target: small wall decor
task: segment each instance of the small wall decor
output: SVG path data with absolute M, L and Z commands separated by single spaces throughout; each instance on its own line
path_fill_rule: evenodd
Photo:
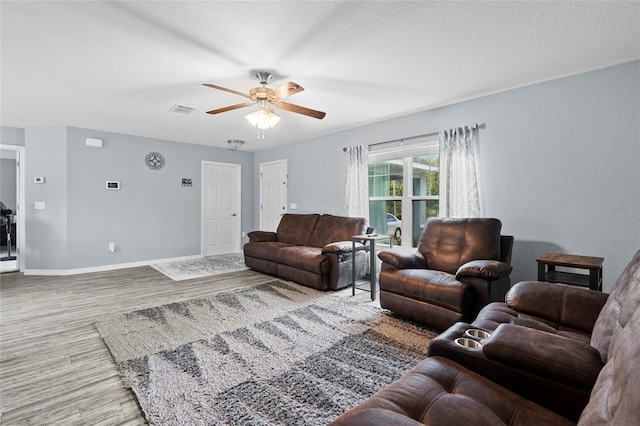
M 118 181 L 106 181 L 105 188 L 108 190 L 119 190 L 120 188 L 120 182 Z
M 158 152 L 151 152 L 145 156 L 145 164 L 152 170 L 160 170 L 165 164 L 165 160 L 163 156 Z
M 192 185 L 192 179 L 190 178 L 182 178 L 182 186 L 185 187 L 191 187 Z

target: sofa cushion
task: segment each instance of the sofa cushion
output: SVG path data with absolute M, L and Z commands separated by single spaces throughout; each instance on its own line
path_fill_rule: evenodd
M 261 259 L 271 261 L 276 261 L 276 257 L 277 253 L 281 248 L 285 247 L 289 247 L 291 245 L 280 242 L 250 242 L 245 244 L 243 248 L 244 255 L 247 256 Z
M 282 217 L 277 229 L 278 241 L 284 243 L 292 245 L 300 245 L 302 246 L 309 245 L 309 241 L 319 219 L 321 215 L 315 214 L 284 214 Z
M 618 321 L 618 314 L 623 302 L 634 295 L 640 294 L 640 250 L 638 250 L 635 255 L 619 277 L 614 286 L 605 304 L 601 310 L 595 323 L 591 336 L 591 345 L 598 349 L 601 354 L 603 362 L 607 362 L 610 341 Z M 632 302 L 636 310 L 640 308 L 639 301 Z
M 363 403 L 339 417 L 332 425 L 417 425 L 421 424 L 436 425 L 573 425 L 574 423 L 524 398 L 445 358 L 429 357 L 420 363 L 397 381 L 384 388 Z
M 456 280 L 454 276 L 444 272 L 424 269 L 400 269 L 390 273 L 386 270 L 383 270 L 380 275 L 379 283 L 381 291 L 397 294 L 406 297 L 423 302 L 428 302 L 435 305 L 443 307 L 456 312 L 463 313 L 466 300 L 466 292 L 468 285 L 462 282 Z
M 545 320 L 550 324 L 555 324 L 554 329 L 562 326 L 591 334 L 600 312 L 607 299 L 607 295 L 587 288 L 564 284 L 535 281 L 521 281 L 512 287 L 506 296 L 505 301 L 508 306 L 516 311 L 521 315 L 527 315 Z
M 294 267 L 300 269 L 312 272 L 317 274 L 321 274 L 327 270 L 328 266 L 328 258 L 322 254 L 322 248 L 303 246 L 287 246 L 278 250 L 275 259 L 277 263 Z
M 628 425 L 637 424 L 640 417 L 640 369 L 637 362 L 640 358 L 640 344 L 638 338 L 640 334 L 640 312 L 633 303 L 624 305 L 619 313 L 623 323 L 615 328 L 608 353 L 608 361 L 600 373 L 591 393 L 591 397 L 579 420 L 578 425 L 582 426 L 593 425 Z
M 494 218 L 429 218 L 420 242 L 418 248 L 425 258 L 429 269 L 435 269 L 454 274 L 460 266 L 470 261 L 479 259 L 488 260 L 500 260 L 501 222 Z
M 337 216 L 325 214 L 320 217 L 310 238 L 308 245 L 315 247 L 323 247 L 328 244 L 343 241 L 350 241 L 351 237 L 362 234 L 364 230 L 365 219 L 360 217 L 358 218 Z

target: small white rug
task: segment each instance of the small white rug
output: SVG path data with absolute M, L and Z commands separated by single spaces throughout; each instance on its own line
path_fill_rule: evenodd
M 232 254 L 223 256 L 198 259 L 184 261 L 172 262 L 151 265 L 152 267 L 175 281 L 179 281 L 210 276 L 220 274 L 248 269 L 245 264 L 243 254 Z

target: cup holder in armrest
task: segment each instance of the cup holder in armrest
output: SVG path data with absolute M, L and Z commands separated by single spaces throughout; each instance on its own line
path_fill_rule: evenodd
M 480 349 L 483 345 L 479 342 L 470 338 L 462 337 L 454 340 L 454 343 L 465 348 L 470 349 Z
M 469 329 L 464 332 L 465 337 L 466 336 L 475 339 L 485 339 L 490 338 L 491 334 L 483 330 L 477 329 Z

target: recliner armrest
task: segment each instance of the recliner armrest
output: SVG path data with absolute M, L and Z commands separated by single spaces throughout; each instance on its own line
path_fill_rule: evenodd
M 251 242 L 274 242 L 278 241 L 277 233 L 269 231 L 261 231 L 252 231 L 247 234 Z
M 322 254 L 338 254 L 351 253 L 352 251 L 353 245 L 352 241 L 338 241 L 340 242 L 335 242 L 325 245 L 322 249 Z M 361 250 L 364 244 L 356 242 L 355 244 L 356 250 Z
M 456 272 L 456 279 L 469 278 L 480 278 L 491 281 L 508 276 L 513 269 L 511 265 L 500 261 L 490 260 L 473 260 L 462 265 Z
M 579 389 L 591 390 L 603 366 L 599 351 L 595 348 L 586 343 L 538 330 L 511 324 L 500 324 L 490 337 L 484 341 L 483 353 L 489 359 L 525 372 Z
M 378 253 L 378 258 L 384 263 L 386 263 L 398 269 L 427 269 L 427 263 L 425 258 L 419 251 L 399 248 L 395 248 L 390 250 L 385 250 Z
M 505 298 L 507 306 L 517 312 L 545 319 L 554 323 L 567 326 L 591 334 L 596 320 L 609 295 L 599 292 L 580 287 L 562 284 L 536 281 L 524 281 L 516 284 L 510 289 Z

